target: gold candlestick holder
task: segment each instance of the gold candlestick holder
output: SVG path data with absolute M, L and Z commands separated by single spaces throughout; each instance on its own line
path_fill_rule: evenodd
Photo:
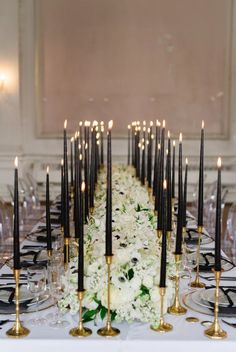
M 204 288 L 205 286 L 205 284 L 204 283 L 200 281 L 199 271 L 200 257 L 200 250 L 201 240 L 201 236 L 203 229 L 203 227 L 202 226 L 198 226 L 197 230 L 199 235 L 198 238 L 197 259 L 196 257 L 197 264 L 196 267 L 196 274 L 195 279 L 190 285 L 191 287 L 196 288 Z
M 162 230 L 157 230 L 157 236 L 159 240 L 162 236 Z
M 171 243 L 172 239 L 172 231 L 167 231 L 167 246 L 169 251 L 171 251 L 171 247 L 172 241 Z
M 70 247 L 69 249 L 70 239 L 68 237 L 64 237 L 64 267 L 66 271 L 68 268 L 70 256 Z
M 157 332 L 159 332 L 163 333 L 168 332 L 173 330 L 173 326 L 171 324 L 167 323 L 164 321 L 164 317 L 163 310 L 164 300 L 166 289 L 165 287 L 160 287 L 160 296 L 161 300 L 160 305 L 160 321 L 158 326 L 156 328 L 155 326 L 151 326 L 151 329 Z
M 92 334 L 92 330 L 88 328 L 84 327 L 83 323 L 82 314 L 82 305 L 84 294 L 85 291 L 78 291 L 79 309 L 79 322 L 77 327 L 73 328 L 69 331 L 69 334 L 74 337 L 86 337 L 91 335 Z
M 175 198 L 172 198 L 172 230 L 174 233 L 176 228 L 175 223 L 174 212 Z
M 216 283 L 215 294 L 215 300 L 214 317 L 214 321 L 210 327 L 206 330 L 204 332 L 205 336 L 206 336 L 212 339 L 223 339 L 227 337 L 227 332 L 223 330 L 220 326 L 219 319 L 218 320 L 219 308 L 219 284 L 221 275 L 221 271 L 214 271 L 215 279 Z
M 168 313 L 174 315 L 182 315 L 186 314 L 187 310 L 187 309 L 182 306 L 180 302 L 179 295 L 179 283 L 180 279 L 179 272 L 181 261 L 181 255 L 179 254 L 175 254 L 176 271 L 175 282 L 175 296 L 173 304 L 168 309 Z
M 48 249 L 50 250 L 47 250 L 47 255 L 49 260 L 51 260 L 52 254 L 52 249 Z
M 106 256 L 107 272 L 108 276 L 107 277 L 108 281 L 107 286 L 107 310 L 107 319 L 106 326 L 98 330 L 97 332 L 99 336 L 107 337 L 111 337 L 116 336 L 120 333 L 120 330 L 116 328 L 112 327 L 111 322 L 110 304 L 111 300 L 110 293 L 110 279 L 111 271 L 112 255 L 108 256 Z
M 30 332 L 30 330 L 24 327 L 21 322 L 20 319 L 20 302 L 19 304 L 20 298 L 19 285 L 20 273 L 20 269 L 14 269 L 14 274 L 16 286 L 15 287 L 15 297 L 16 315 L 15 322 L 12 328 L 7 331 L 6 334 L 8 337 L 15 338 L 21 338 L 27 336 Z

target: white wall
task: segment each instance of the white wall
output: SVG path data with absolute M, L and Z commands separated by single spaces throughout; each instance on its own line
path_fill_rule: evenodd
M 36 137 L 36 106 L 34 93 L 35 85 L 35 67 L 34 63 L 36 46 L 34 28 L 34 0 L 0 0 L 0 41 L 1 45 L 0 54 L 0 73 L 3 71 L 7 76 L 6 88 L 4 93 L 0 93 L 0 184 L 12 183 L 12 171 L 13 159 L 16 154 L 20 155 L 24 169 L 30 167 L 35 168 L 35 164 L 45 163 L 48 161 L 59 161 L 62 150 L 62 145 L 61 140 L 55 139 L 42 139 Z M 222 155 L 226 163 L 235 166 L 236 146 L 236 34 L 236 6 L 234 6 L 234 18 L 232 32 L 232 44 L 231 71 L 230 82 L 231 86 L 230 109 L 230 133 L 229 140 L 210 140 L 206 142 L 206 153 L 209 157 L 206 161 L 214 164 L 218 155 Z M 190 161 L 197 161 L 199 150 L 199 145 L 198 141 L 190 141 L 184 142 L 185 155 L 191 156 Z M 122 140 L 114 140 L 113 145 L 114 154 L 117 160 L 122 159 L 126 152 L 126 141 Z M 231 174 L 227 174 L 227 184 L 235 183 L 236 178 L 232 172 Z M 4 188 L 2 185 L 0 193 L 4 194 Z M 193 179 L 197 178 L 193 175 Z

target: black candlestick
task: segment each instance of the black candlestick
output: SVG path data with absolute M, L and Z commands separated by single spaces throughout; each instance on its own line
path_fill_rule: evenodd
M 106 244 L 105 255 L 108 256 L 112 256 L 112 155 L 111 134 L 111 130 L 113 125 L 113 121 L 111 120 L 108 125 L 107 144 L 107 189 L 106 210 Z
M 217 164 L 218 170 L 217 189 L 216 211 L 216 218 L 215 237 L 215 271 L 221 271 L 221 158 L 218 158 Z
M 184 185 L 184 191 L 183 208 L 183 227 L 186 228 L 187 224 L 186 209 L 187 211 L 187 191 L 188 169 L 188 159 L 186 158 L 185 174 Z
M 160 282 L 159 287 L 166 287 L 166 238 L 167 236 L 166 231 L 167 227 L 166 220 L 166 209 L 167 195 L 166 186 L 167 188 L 166 181 L 164 179 L 163 192 L 162 212 L 163 225 L 162 232 L 162 243 L 161 258 L 160 277 Z
M 19 205 L 18 186 L 18 157 L 15 158 L 15 163 L 14 186 L 14 226 L 13 230 L 14 246 L 14 260 L 13 258 L 14 265 L 14 269 L 19 269 L 21 268 L 20 263 L 20 250 L 19 231 Z
M 181 255 L 182 253 L 182 242 L 183 222 L 183 190 L 182 171 L 182 133 L 180 133 L 179 144 L 179 159 L 178 178 L 178 207 L 177 226 L 176 241 L 176 245 L 175 254 L 177 255 Z
M 173 141 L 173 149 L 172 164 L 172 199 L 176 198 L 175 197 L 175 141 Z
M 203 227 L 203 207 L 204 187 L 204 121 L 202 121 L 201 137 L 200 154 L 200 158 L 199 177 L 199 181 L 198 200 L 198 227 Z
M 47 251 L 51 251 L 52 249 L 52 244 L 51 231 L 51 227 L 50 210 L 50 198 L 49 181 L 49 166 L 47 166 L 46 181 L 46 220 L 47 238 Z

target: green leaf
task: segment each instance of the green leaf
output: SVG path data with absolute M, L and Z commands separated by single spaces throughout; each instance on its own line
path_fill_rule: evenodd
M 116 311 L 111 311 L 111 319 L 112 321 L 115 320 L 116 315 L 117 315 Z
M 149 294 L 149 290 L 145 285 L 141 285 L 140 291 L 141 289 L 141 295 L 139 296 L 145 296 L 143 295 Z
M 100 316 L 102 320 L 103 320 L 107 313 L 107 308 L 103 306 L 102 305 L 100 312 Z
M 87 310 L 83 315 L 83 322 L 87 322 L 93 320 L 95 316 L 97 313 L 97 309 L 93 310 Z
M 132 268 L 130 269 L 129 269 L 127 274 L 129 282 L 134 276 L 134 272 Z

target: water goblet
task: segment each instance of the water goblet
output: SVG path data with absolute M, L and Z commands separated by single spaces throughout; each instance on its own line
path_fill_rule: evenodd
M 36 326 L 45 324 L 46 320 L 47 319 L 38 316 L 39 308 L 39 302 L 40 296 L 41 296 L 45 293 L 46 289 L 46 270 L 44 266 L 38 265 L 32 265 L 34 266 L 30 266 L 27 270 L 27 278 L 28 284 L 27 286 L 29 291 L 35 296 L 36 304 L 36 317 L 30 320 L 29 323 Z

